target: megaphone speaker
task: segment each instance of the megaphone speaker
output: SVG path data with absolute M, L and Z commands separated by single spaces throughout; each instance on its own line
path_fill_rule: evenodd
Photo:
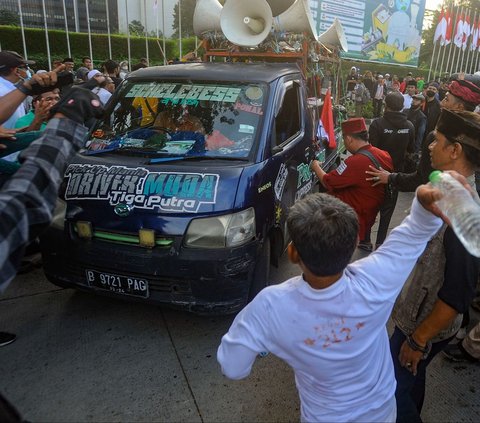
M 221 13 L 223 7 L 218 0 L 197 0 L 194 12 L 193 19 L 193 25 L 194 33 L 200 37 L 202 33 L 209 31 L 221 31 L 220 21 L 220 17 Z
M 317 39 L 320 43 L 330 46 L 340 47 L 343 51 L 348 52 L 348 43 L 345 34 L 344 30 L 339 20 L 336 17 L 332 24 L 325 32 L 320 35 Z
M 228 40 L 237 45 L 247 47 L 254 47 L 263 42 L 271 31 L 273 18 L 271 8 L 265 0 L 228 0 L 222 10 L 220 18 L 221 29 Z

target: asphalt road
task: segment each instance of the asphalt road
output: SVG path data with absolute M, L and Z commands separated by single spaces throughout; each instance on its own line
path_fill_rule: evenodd
M 111 299 L 59 288 L 46 281 L 42 269 L 17 277 L 0 300 L 0 330 L 10 330 L 19 336 L 14 343 L 0 349 L 0 391 L 14 403 L 26 419 L 34 422 L 125 421 L 227 422 L 299 421 L 299 404 L 292 371 L 273 355 L 258 359 L 249 378 L 241 381 L 230 381 L 222 376 L 216 360 L 216 351 L 221 337 L 227 330 L 234 317 L 201 317 L 163 307 L 150 306 Z M 437 356 L 430 367 L 427 385 L 427 395 L 423 416 L 425 421 L 446 421 L 469 422 L 478 421 L 480 413 L 480 366 L 452 364 Z M 299 272 L 283 258 L 280 267 L 272 270 L 271 283 L 279 283 Z M 401 195 L 392 224 L 397 225 L 405 214 L 412 195 Z

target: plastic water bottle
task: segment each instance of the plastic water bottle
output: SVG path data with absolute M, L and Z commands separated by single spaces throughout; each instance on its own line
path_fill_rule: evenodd
M 480 257 L 480 204 L 476 202 L 469 191 L 457 180 L 449 174 L 438 171 L 433 171 L 429 178 L 431 183 L 442 192 L 443 196 L 436 204 L 449 220 L 455 233 L 466 249 L 469 253 L 476 257 Z

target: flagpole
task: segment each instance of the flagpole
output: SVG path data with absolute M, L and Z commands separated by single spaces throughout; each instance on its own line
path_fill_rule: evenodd
M 470 36 L 470 33 L 467 38 L 466 36 L 465 43 L 465 48 L 464 50 L 463 40 L 462 43 L 462 51 L 463 49 L 461 56 L 462 56 L 461 61 L 461 66 L 460 70 L 464 72 L 466 71 L 466 67 L 464 61 L 465 56 L 465 52 L 467 48 L 468 40 Z M 463 28 L 467 27 L 466 26 L 465 23 L 469 21 L 467 21 L 467 17 L 465 15 L 465 18 Z M 470 20 L 471 9 L 467 9 L 468 11 L 468 15 L 469 19 L 468 20 Z M 463 31 L 462 41 L 465 34 L 465 28 Z M 469 31 L 471 30 L 470 25 L 469 23 Z
M 46 12 L 45 0 L 42 0 L 42 4 L 44 21 L 45 34 L 47 51 L 48 65 L 50 71 L 51 69 L 51 58 L 49 42 L 48 31 L 47 19 Z
M 147 61 L 150 66 L 150 55 L 148 49 L 148 36 L 147 17 L 147 0 L 143 0 L 143 17 L 145 20 L 145 53 L 147 57 Z
M 110 23 L 109 8 L 109 4 L 108 0 L 105 0 L 106 9 L 107 29 L 108 38 L 109 54 L 109 58 L 112 59 L 112 53 L 111 38 Z
M 468 47 L 467 58 L 466 62 L 465 71 L 469 73 L 470 67 L 469 63 L 470 61 L 470 55 L 472 51 L 473 39 L 473 33 L 475 31 L 476 27 L 477 10 L 475 9 L 474 17 L 473 21 L 473 25 L 474 29 L 473 31 L 470 29 L 471 31 L 470 38 L 471 36 L 470 44 Z
M 68 56 L 71 57 L 71 49 L 69 37 L 68 22 L 67 18 L 66 5 L 65 0 L 63 0 L 63 7 L 65 24 L 65 28 L 66 38 L 67 44 Z
M 130 72 L 131 70 L 131 54 L 130 35 L 129 24 L 128 11 L 128 7 L 127 0 L 125 0 L 126 23 L 127 33 L 127 41 L 128 61 L 128 68 Z
M 454 20 L 454 24 L 452 27 L 452 34 L 450 42 L 450 46 L 446 67 L 444 72 L 449 73 L 450 63 L 451 58 L 452 54 L 452 50 L 454 45 L 454 35 L 456 32 L 458 13 L 459 15 L 459 8 L 457 7 Z
M 450 72 L 448 73 L 452 74 L 459 69 L 455 68 L 458 67 L 458 63 L 457 63 L 460 57 L 461 53 L 461 46 L 459 47 L 454 43 L 456 48 L 459 50 L 458 58 L 456 52 L 458 51 L 454 50 L 454 53 L 451 65 Z M 463 6 L 462 5 L 460 16 L 461 20 L 463 16 L 462 26 L 459 30 L 463 31 L 463 25 L 465 17 L 464 16 L 464 11 L 465 7 Z
M 156 35 L 157 41 L 159 38 L 159 22 L 158 5 L 157 0 L 153 0 L 155 1 L 156 8 L 155 6 L 156 18 Z
M 446 19 L 447 26 L 445 34 L 445 39 L 442 52 L 442 57 L 440 67 L 440 77 L 442 77 L 444 60 L 445 58 L 447 46 L 448 26 L 448 19 Z M 447 6 L 447 14 L 451 17 L 452 14 L 453 16 L 453 6 L 451 6 L 451 13 L 452 11 L 451 15 L 448 10 L 448 4 Z M 450 37 L 451 39 L 451 35 L 450 33 Z
M 164 0 L 162 0 L 162 33 L 163 43 L 164 61 L 164 65 L 166 65 L 167 64 L 166 51 L 165 29 L 165 9 Z
M 75 32 L 80 32 L 79 26 L 78 13 L 78 4 L 77 0 L 73 0 L 74 14 L 75 28 Z
M 23 15 L 21 3 L 21 0 L 18 0 L 19 14 L 21 29 L 22 38 L 23 46 L 23 50 L 25 59 L 29 59 L 28 58 L 26 43 L 25 34 L 24 30 Z
M 90 22 L 89 7 L 88 2 L 89 4 L 89 0 L 86 0 L 85 2 L 86 8 L 87 28 L 88 32 L 89 48 L 90 58 L 92 61 L 93 63 L 93 55 L 92 42 L 91 33 Z
M 437 24 L 436 28 L 435 29 L 433 40 L 434 48 L 433 46 L 432 57 L 428 75 L 427 80 L 430 81 L 430 75 L 432 70 L 436 47 L 437 47 L 437 40 L 440 48 L 441 40 L 443 35 L 444 34 L 440 34 L 440 35 L 436 40 L 435 37 L 437 35 L 437 31 L 443 19 L 445 19 L 444 5 L 442 2 L 441 10 Z M 440 49 L 439 49 L 437 53 L 437 59 L 433 73 L 433 80 L 435 80 L 436 72 L 437 71 L 439 54 Z
M 457 20 L 461 18 L 463 10 L 462 6 L 459 13 L 457 13 L 457 18 L 455 23 L 455 27 L 453 31 L 452 43 L 453 55 L 452 60 L 447 68 L 447 73 L 452 74 L 452 70 L 454 66 L 456 53 L 456 48 L 458 48 L 455 43 L 455 39 L 458 28 L 458 24 Z
M 428 75 L 427 80 L 430 81 L 430 77 L 433 64 L 433 60 L 435 53 L 436 48 L 437 46 L 437 42 L 434 42 L 434 47 L 433 49 L 431 62 Z M 435 76 L 436 72 L 434 71 L 433 75 L 433 79 L 435 79 Z M 438 60 L 437 61 L 438 63 Z
M 179 32 L 179 59 L 181 60 L 183 56 L 182 51 L 182 29 L 181 22 L 182 24 L 181 5 L 181 0 L 178 0 L 178 4 L 179 22 L 178 30 Z

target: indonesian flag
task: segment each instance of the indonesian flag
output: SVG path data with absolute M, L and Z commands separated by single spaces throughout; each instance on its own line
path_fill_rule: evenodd
M 447 22 L 446 29 L 444 45 L 449 45 L 451 41 L 452 34 L 453 28 L 453 24 L 452 20 L 453 10 L 453 8 L 451 12 L 448 8 L 445 17 Z
M 455 34 L 454 39 L 453 41 L 456 47 L 461 48 L 463 43 L 464 24 L 463 13 L 461 13 L 457 18 L 457 20 L 455 28 Z
M 439 19 L 434 35 L 434 45 L 439 39 L 441 43 L 442 43 L 446 36 L 447 26 L 447 21 L 443 7 L 442 9 L 439 18 Z
M 325 95 L 325 97 L 321 115 L 320 120 L 317 131 L 317 138 L 321 139 L 326 137 L 328 141 L 328 148 L 332 149 L 336 148 L 336 143 L 334 129 L 333 111 L 332 106 L 330 89 L 328 89 Z
M 467 15 L 465 18 L 463 28 L 463 29 L 462 50 L 466 50 L 468 38 L 471 34 L 470 17 Z
M 472 36 L 469 50 L 472 51 L 473 51 L 477 48 L 478 42 L 478 28 L 477 23 L 478 22 L 474 21 L 471 30 L 472 28 L 471 34 Z

